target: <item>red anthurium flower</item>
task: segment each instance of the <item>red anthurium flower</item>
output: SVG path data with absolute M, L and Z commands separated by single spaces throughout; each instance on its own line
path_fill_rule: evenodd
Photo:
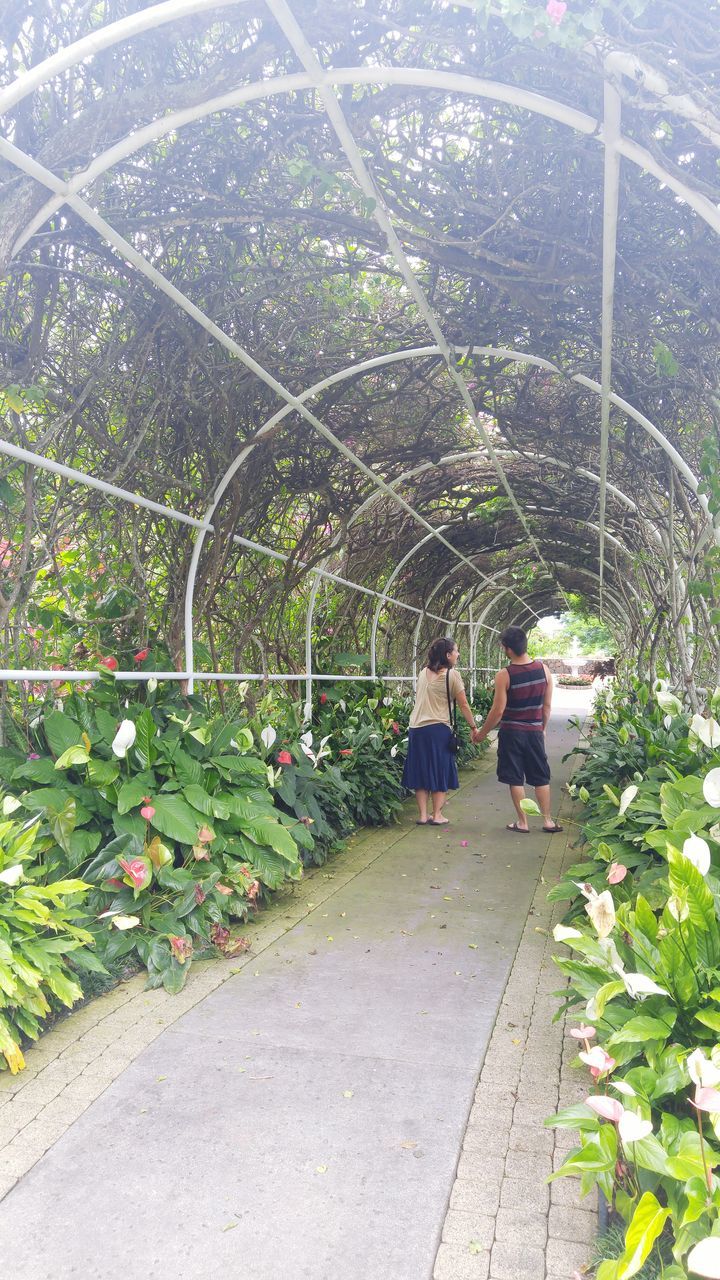
M 128 860 L 119 858 L 118 863 L 132 881 L 136 889 L 142 889 L 148 881 L 148 870 L 144 861 L 140 858 L 136 858 Z
M 136 664 L 144 661 L 148 657 L 149 653 L 149 648 L 145 648 L 134 655 L 134 661 Z
M 230 930 L 218 924 L 214 924 L 211 928 L 210 933 L 211 941 L 221 950 L 226 946 L 230 938 Z
M 395 735 L 399 735 L 401 730 L 400 729 L 400 724 L 396 721 L 392 721 L 392 731 Z
M 277 756 L 277 762 L 282 765 L 288 765 L 294 763 L 291 754 L 287 751 L 280 751 Z
M 118 668 L 118 660 L 113 656 L 109 656 L 101 659 L 99 665 L 102 666 L 111 671 L 116 671 Z
M 321 704 L 325 704 L 327 701 L 327 695 L 324 691 L 320 696 L 319 700 Z
M 192 956 L 193 948 L 192 940 L 188 937 L 180 935 L 171 935 L 169 939 L 173 956 L 182 964 Z
M 339 754 L 342 756 L 348 756 L 353 753 L 353 749 L 341 749 Z

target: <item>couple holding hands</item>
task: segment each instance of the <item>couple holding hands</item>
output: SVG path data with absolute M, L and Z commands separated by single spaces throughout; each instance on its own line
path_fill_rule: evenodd
M 548 835 L 562 830 L 550 813 L 550 771 L 545 748 L 545 730 L 550 716 L 553 684 L 550 672 L 542 661 L 531 659 L 527 652 L 527 635 L 521 627 L 510 626 L 503 631 L 499 640 L 510 662 L 496 674 L 493 704 L 481 728 L 477 727 L 457 666 L 459 652 L 455 640 L 443 636 L 430 645 L 426 664 L 418 678 L 414 708 L 409 721 L 408 751 L 403 774 L 403 784 L 415 792 L 419 812 L 418 825 L 444 826 L 449 822 L 442 814 L 448 791 L 459 787 L 456 759 L 452 749 L 451 705 L 455 701 L 472 732 L 472 743 L 480 744 L 491 730 L 499 726 L 497 780 L 508 785 L 517 816 L 506 828 L 514 833 L 528 834 L 528 820 L 520 804 L 526 782 L 534 788 L 543 819 L 543 829 Z

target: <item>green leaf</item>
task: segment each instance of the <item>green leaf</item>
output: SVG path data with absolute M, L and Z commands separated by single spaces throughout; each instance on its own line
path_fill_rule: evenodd
M 12 780 L 27 779 L 39 783 L 52 785 L 57 782 L 57 776 L 55 770 L 55 762 L 47 757 L 37 760 L 29 760 L 18 766 L 12 773 Z
M 625 1240 L 625 1250 L 618 1262 L 617 1280 L 628 1280 L 640 1270 L 671 1213 L 670 1209 L 662 1207 L 652 1192 L 645 1192 L 638 1204 L 627 1232 Z
M 289 862 L 294 863 L 298 862 L 298 851 L 296 843 L 288 831 L 279 823 L 271 819 L 258 818 L 242 824 L 243 833 L 258 845 L 268 846 Z
M 264 762 L 252 756 L 229 756 L 225 755 L 212 758 L 210 763 L 214 765 L 221 774 L 231 776 L 254 775 L 266 779 L 266 766 Z
M 682 1134 L 676 1153 L 667 1158 L 667 1173 L 683 1182 L 693 1177 L 705 1178 L 705 1166 L 703 1158 L 703 1150 L 699 1133 L 693 1129 Z M 705 1159 L 710 1167 L 715 1167 L 719 1160 L 705 1144 Z
M 101 831 L 95 830 L 74 829 L 68 838 L 66 852 L 68 856 L 70 868 L 74 869 L 86 861 L 96 850 L 102 838 Z
M 667 1173 L 668 1158 L 665 1149 L 657 1138 L 653 1134 L 637 1142 L 633 1143 L 630 1149 L 634 1161 L 641 1168 L 663 1175 Z
M 203 817 L 195 813 L 181 796 L 175 793 L 169 794 L 161 793 L 152 798 L 155 812 L 151 825 L 164 835 L 179 842 L 192 845 L 196 843 L 199 829 L 203 822 Z
M 298 878 L 301 874 L 301 868 L 299 863 L 291 864 L 280 855 L 266 848 L 261 849 L 257 848 L 252 855 L 252 865 L 254 874 L 264 885 L 273 890 L 278 889 L 287 878 Z
M 715 1031 L 720 1031 L 720 1012 L 711 1010 L 699 1012 L 695 1014 L 695 1020 Z
M 69 855 L 69 839 L 77 824 L 77 809 L 75 799 L 69 796 L 60 810 L 49 809 L 47 815 L 49 826 L 57 844 Z
M 55 968 L 46 978 L 47 984 L 53 992 L 67 1007 L 71 1007 L 76 1001 L 82 998 L 82 990 L 80 986 L 65 975 L 60 968 Z
M 123 783 L 118 792 L 117 807 L 118 813 L 123 814 L 139 807 L 146 796 L 151 795 L 156 784 L 153 774 L 149 773 L 143 776 L 137 776 Z
M 594 998 L 597 1011 L 597 1019 L 602 1018 L 607 1004 L 617 996 L 625 992 L 625 983 L 618 979 L 609 981 L 599 988 L 595 994 Z
M 627 1044 L 643 1043 L 649 1040 L 665 1040 L 672 1030 L 677 1016 L 674 1012 L 668 1011 L 667 1015 L 663 1018 L 640 1015 L 631 1018 L 617 1031 L 613 1034 L 608 1043 L 609 1050 L 618 1045 Z
M 82 745 L 82 731 L 77 723 L 64 713 L 54 710 L 45 716 L 44 723 L 46 737 L 51 750 L 55 756 L 61 756 L 71 746 Z
M 551 1127 L 595 1130 L 599 1123 L 597 1114 L 583 1103 L 578 1103 L 563 1109 L 554 1115 L 546 1118 L 543 1123 L 547 1127 Z
M 55 763 L 55 770 L 63 770 L 74 766 L 87 764 L 90 758 L 89 754 L 85 747 L 81 745 L 72 745 L 65 750 L 60 756 Z
M 112 762 L 94 759 L 90 759 L 88 766 L 88 780 L 91 785 L 99 788 L 111 785 L 119 776 L 120 772 L 119 766 Z
M 157 748 L 155 742 L 157 735 L 157 727 L 150 710 L 146 707 L 142 712 L 135 723 L 136 731 L 136 737 L 133 747 L 135 754 L 141 769 L 146 769 L 155 761 L 157 754 Z

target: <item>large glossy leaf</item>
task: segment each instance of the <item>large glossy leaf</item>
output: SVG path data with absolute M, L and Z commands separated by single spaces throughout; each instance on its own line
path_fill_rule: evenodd
M 68 747 L 59 757 L 55 763 L 55 770 L 64 770 L 73 767 L 86 765 L 90 759 L 90 755 L 85 746 L 80 744 Z
M 266 848 L 262 849 L 258 848 L 253 854 L 252 861 L 253 870 L 257 878 L 270 889 L 278 889 L 287 878 L 296 879 L 301 875 L 301 868 L 299 864 L 293 865 L 280 855 Z
M 176 793 L 168 794 L 162 793 L 153 798 L 155 814 L 152 820 L 152 826 L 166 836 L 179 842 L 192 845 L 196 843 L 198 832 L 204 821 L 204 817 L 191 808 L 185 799 Z
M 69 747 L 82 744 L 82 731 L 79 725 L 69 716 L 57 710 L 53 710 L 45 716 L 44 721 L 45 734 L 49 745 L 55 756 L 61 756 Z
M 618 1264 L 617 1280 L 630 1280 L 642 1267 L 670 1215 L 670 1209 L 662 1207 L 652 1192 L 646 1192 L 639 1201 L 626 1235 L 624 1253 Z
M 140 806 L 147 795 L 152 796 L 156 783 L 152 773 L 148 772 L 130 779 L 122 784 L 118 790 L 117 809 L 120 814 L 126 813 Z
M 12 774 L 12 780 L 25 779 L 43 784 L 52 785 L 57 781 L 57 774 L 55 770 L 55 762 L 47 758 L 36 760 L 28 760 L 19 765 Z
M 157 755 L 156 741 L 157 735 L 157 727 L 150 710 L 146 707 L 135 722 L 136 736 L 133 749 L 141 769 L 147 769 L 152 765 Z
M 676 1020 L 676 1014 L 669 1009 L 664 1011 L 662 1017 L 657 1016 L 639 1015 L 631 1018 L 617 1031 L 613 1034 L 608 1043 L 608 1048 L 611 1052 L 613 1047 L 623 1044 L 640 1044 L 650 1040 L 665 1040 L 671 1032 Z
M 258 818 L 242 823 L 242 832 L 258 845 L 264 845 L 268 846 L 289 862 L 296 863 L 298 859 L 298 851 L 296 843 L 288 831 L 279 823 L 271 819 Z

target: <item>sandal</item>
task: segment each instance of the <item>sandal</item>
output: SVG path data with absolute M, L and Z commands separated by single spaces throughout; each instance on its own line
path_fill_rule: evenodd
M 525 834 L 529 834 L 529 828 L 520 828 L 517 822 L 510 823 L 512 824 L 507 824 L 506 829 L 507 830 L 514 833 Z
M 552 834 L 559 833 L 563 831 L 563 827 L 555 823 L 552 827 L 543 826 L 542 830 L 547 834 Z
M 447 827 L 451 825 L 450 820 L 438 821 L 433 818 L 428 818 L 428 825 L 439 827 Z
M 425 820 L 416 820 L 415 825 L 429 825 L 431 820 L 427 819 Z

